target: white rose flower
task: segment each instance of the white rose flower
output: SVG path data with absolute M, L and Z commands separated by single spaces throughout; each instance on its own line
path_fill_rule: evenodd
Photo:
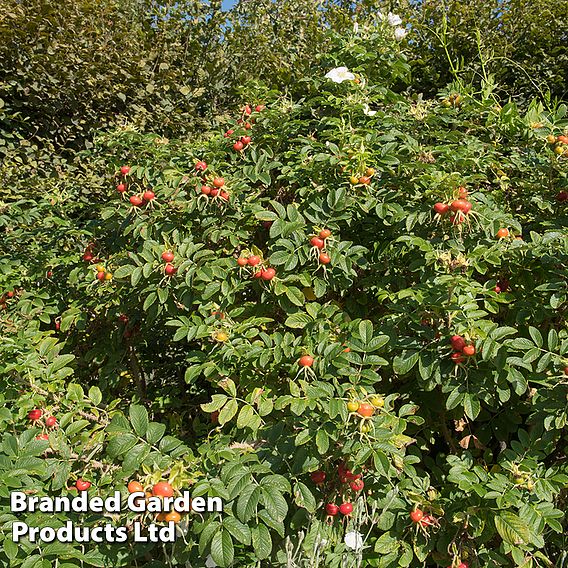
M 218 566 L 214 560 L 213 559 L 211 555 L 208 555 L 206 559 L 205 564 L 206 568 L 215 568 Z
M 394 30 L 394 33 L 396 40 L 400 41 L 405 38 L 408 33 L 408 30 L 404 28 L 400 27 L 399 27 Z
M 373 116 L 377 114 L 377 111 L 371 110 L 368 104 L 365 104 L 363 107 L 363 113 L 368 116 Z
M 355 75 L 349 71 L 347 67 L 339 67 L 334 69 L 333 69 L 326 74 L 325 77 L 337 83 L 341 83 L 348 80 L 355 80 Z
M 389 12 L 387 17 L 388 21 L 389 24 L 394 27 L 395 26 L 399 26 L 402 22 L 402 20 L 399 15 Z
M 354 34 L 358 34 L 359 30 L 359 26 L 358 22 L 356 22 L 354 23 L 353 32 Z
M 351 531 L 345 535 L 344 541 L 347 547 L 352 549 L 356 551 L 363 547 L 363 541 L 362 534 L 356 531 Z

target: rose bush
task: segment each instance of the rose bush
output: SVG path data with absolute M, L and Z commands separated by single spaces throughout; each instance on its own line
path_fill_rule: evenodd
M 47 187 L 44 199 L 18 201 L 0 211 L 3 236 L 0 364 L 3 398 L 1 460 L 2 564 L 13 566 L 351 566 L 552 566 L 565 560 L 566 436 L 568 381 L 566 178 L 568 158 L 566 106 L 549 113 L 535 103 L 523 114 L 511 103 L 501 106 L 489 89 L 476 93 L 451 85 L 435 99 L 408 98 L 392 89 L 408 79 L 408 62 L 390 21 L 378 20 L 349 34 L 329 34 L 335 48 L 301 84 L 303 96 L 293 99 L 251 83 L 244 88 L 243 105 L 219 132 L 194 140 L 170 140 L 125 129 L 101 135 L 83 160 L 90 166 L 71 183 Z M 183 515 L 175 545 L 47 544 L 11 542 L 10 490 L 40 495 L 72 494 L 78 478 L 91 483 L 89 494 L 106 496 L 136 480 L 148 491 L 160 480 L 197 495 L 221 496 L 226 504 L 224 513 Z M 109 521 L 100 515 L 20 514 L 32 526 L 60 526 L 67 518 L 87 527 Z M 155 516 L 129 513 L 111 519 L 118 524 L 156 521 Z

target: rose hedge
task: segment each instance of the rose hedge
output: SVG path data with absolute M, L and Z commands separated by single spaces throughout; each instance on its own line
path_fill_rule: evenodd
M 47 186 L 43 200 L 21 200 L 0 211 L 2 311 L 1 374 L 2 385 L 1 514 L 4 565 L 26 567 L 205 565 L 234 566 L 495 566 L 551 566 L 565 557 L 566 433 L 568 385 L 566 155 L 562 134 L 568 130 L 565 105 L 548 114 L 535 102 L 524 115 L 512 104 L 501 106 L 488 89 L 479 95 L 450 86 L 436 99 L 406 98 L 390 88 L 407 77 L 408 65 L 388 23 L 379 21 L 354 35 L 332 35 L 334 53 L 301 82 L 303 97 L 291 99 L 253 84 L 247 86 L 251 109 L 241 108 L 221 131 L 199 140 L 172 140 L 126 130 L 99 136 L 94 149 L 82 157 L 92 165 L 72 182 Z M 177 489 L 224 498 L 224 513 L 183 516 L 176 545 L 14 545 L 10 536 L 9 490 L 21 489 L 41 496 L 71 492 L 78 477 L 92 482 L 89 494 L 105 496 L 136 478 L 147 488 L 164 478 Z M 88 526 L 102 523 L 101 515 L 70 516 L 34 513 L 23 517 L 34 526 L 55 526 L 68 518 Z M 338 84 L 323 77 L 331 68 L 346 65 L 356 77 Z M 353 513 L 327 516 L 325 506 L 351 503 Z M 42 409 L 42 418 L 29 424 L 28 411 Z M 57 415 L 58 427 L 48 429 L 45 417 Z M 132 513 L 113 520 L 124 525 L 136 519 Z M 247 135 L 242 151 L 232 146 Z

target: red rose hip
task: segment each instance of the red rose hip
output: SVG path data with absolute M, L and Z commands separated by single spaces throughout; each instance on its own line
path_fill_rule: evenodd
M 331 516 L 335 516 L 337 515 L 339 511 L 339 507 L 336 505 L 331 503 L 327 503 L 325 509 L 326 509 L 326 513 Z

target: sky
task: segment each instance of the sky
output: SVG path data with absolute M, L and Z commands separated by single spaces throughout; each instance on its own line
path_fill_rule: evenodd
M 229 9 L 234 6 L 234 5 L 236 2 L 236 0 L 223 0 L 222 4 L 222 8 L 225 10 Z

